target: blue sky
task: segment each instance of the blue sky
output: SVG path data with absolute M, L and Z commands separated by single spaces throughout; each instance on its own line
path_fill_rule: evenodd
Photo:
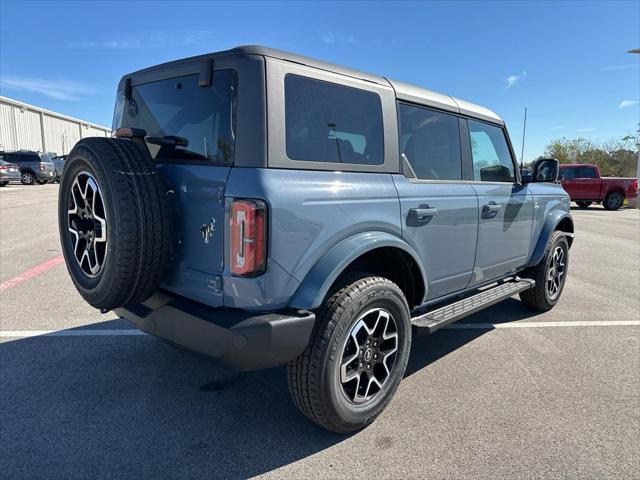
M 640 48 L 640 2 L 394 2 L 309 3 L 293 2 L 228 3 L 196 2 L 20 2 L 0 1 L 0 91 L 3 95 L 101 124 L 110 125 L 117 81 L 125 73 L 157 63 L 245 44 L 262 44 L 307 55 L 444 92 L 490 108 L 505 118 L 516 150 L 520 153 L 523 109 L 529 107 L 525 160 L 537 157 L 550 139 L 566 136 L 606 140 L 635 131 L 640 120 L 640 56 L 624 53 L 631 48 Z

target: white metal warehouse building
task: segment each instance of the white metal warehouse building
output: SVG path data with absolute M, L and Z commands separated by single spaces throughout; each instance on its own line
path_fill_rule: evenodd
M 100 136 L 108 138 L 111 134 L 111 128 L 91 123 L 8 98 L 0 95 L 0 151 L 25 150 L 32 150 L 40 152 L 51 152 L 59 155 L 68 154 L 75 144 L 80 138 Z

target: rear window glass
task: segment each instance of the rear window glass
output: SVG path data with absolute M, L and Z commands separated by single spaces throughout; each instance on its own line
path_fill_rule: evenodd
M 380 97 L 374 93 L 346 86 L 290 74 L 285 77 L 285 102 L 286 148 L 287 156 L 293 160 L 372 165 L 382 165 L 384 160 L 382 109 Z
M 136 86 L 132 89 L 132 97 L 128 102 L 123 101 L 120 126 L 144 129 L 147 135 L 146 140 L 153 159 L 161 161 L 207 161 L 228 163 L 233 161 L 235 142 L 235 110 L 237 87 L 237 79 L 234 70 L 222 70 L 214 72 L 212 85 L 208 87 L 199 87 L 197 74 L 163 80 Z

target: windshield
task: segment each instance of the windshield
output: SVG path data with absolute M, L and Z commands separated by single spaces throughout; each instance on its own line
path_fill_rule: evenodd
M 128 127 L 145 129 L 147 137 L 147 144 L 153 158 L 159 161 L 206 161 L 228 163 L 233 162 L 234 146 L 235 109 L 237 86 L 237 78 L 233 70 L 221 70 L 214 73 L 212 84 L 208 87 L 199 87 L 197 74 L 168 79 L 135 86 L 132 91 L 132 97 L 128 102 L 123 98 L 118 100 L 114 121 L 119 123 L 118 127 Z

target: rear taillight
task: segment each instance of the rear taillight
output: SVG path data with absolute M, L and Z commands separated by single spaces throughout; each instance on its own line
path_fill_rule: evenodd
M 254 276 L 263 273 L 266 267 L 266 224 L 267 209 L 265 202 L 258 200 L 242 200 L 232 200 L 230 207 L 229 225 L 230 231 L 230 272 L 236 276 Z
M 3 165 L 0 165 L 0 171 L 4 171 L 8 170 L 8 167 Z
M 638 190 L 638 179 L 634 179 L 634 180 L 632 184 L 632 190 Z
M 41 172 L 45 172 L 45 165 L 44 163 L 40 163 L 39 165 L 39 169 Z

